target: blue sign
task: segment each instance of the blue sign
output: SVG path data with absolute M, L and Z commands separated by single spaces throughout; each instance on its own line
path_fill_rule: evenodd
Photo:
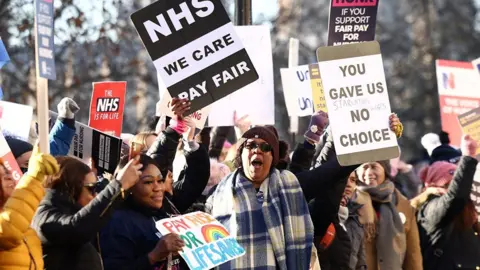
M 46 79 L 55 80 L 56 76 L 54 53 L 54 24 L 53 17 L 54 15 L 53 0 L 36 0 L 35 18 L 36 24 L 37 52 L 38 56 L 38 60 L 39 76 Z
M 9 62 L 10 60 L 8 53 L 2 40 L 0 38 L 0 68 L 2 68 L 5 64 Z

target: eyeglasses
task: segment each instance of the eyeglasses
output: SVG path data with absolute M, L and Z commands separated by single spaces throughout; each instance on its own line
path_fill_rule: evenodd
M 262 152 L 266 153 L 272 151 L 272 146 L 267 143 L 263 142 L 258 144 L 254 142 L 249 142 L 245 144 L 245 148 L 251 150 L 253 150 L 259 148 Z
M 98 189 L 100 185 L 100 182 L 94 182 L 96 183 L 92 183 L 84 184 L 84 186 L 89 192 L 92 196 L 94 196 L 98 193 Z

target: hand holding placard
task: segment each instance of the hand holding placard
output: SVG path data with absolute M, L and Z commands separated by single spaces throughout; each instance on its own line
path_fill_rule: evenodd
M 151 265 L 152 265 L 167 258 L 169 254 L 181 251 L 185 244 L 183 240 L 178 235 L 174 233 L 170 233 L 160 238 L 155 247 L 148 255 L 149 260 Z

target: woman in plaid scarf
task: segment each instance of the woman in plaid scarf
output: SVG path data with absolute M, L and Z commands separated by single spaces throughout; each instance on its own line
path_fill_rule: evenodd
M 224 225 L 246 251 L 245 255 L 218 267 L 222 269 L 279 269 L 283 270 L 292 269 L 309 269 L 313 238 L 313 226 L 306 201 L 297 178 L 290 172 L 286 170 L 280 172 L 275 167 L 279 159 L 279 142 L 277 136 L 266 127 L 254 127 L 245 133 L 239 143 L 239 149 L 235 165 L 237 169 L 219 184 L 206 203 L 206 210 Z

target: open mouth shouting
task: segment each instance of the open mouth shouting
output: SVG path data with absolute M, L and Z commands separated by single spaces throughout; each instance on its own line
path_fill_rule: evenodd
M 263 160 L 261 158 L 257 157 L 255 159 L 254 157 L 252 161 L 251 162 L 251 166 L 256 170 L 260 170 L 262 168 L 263 164 Z

